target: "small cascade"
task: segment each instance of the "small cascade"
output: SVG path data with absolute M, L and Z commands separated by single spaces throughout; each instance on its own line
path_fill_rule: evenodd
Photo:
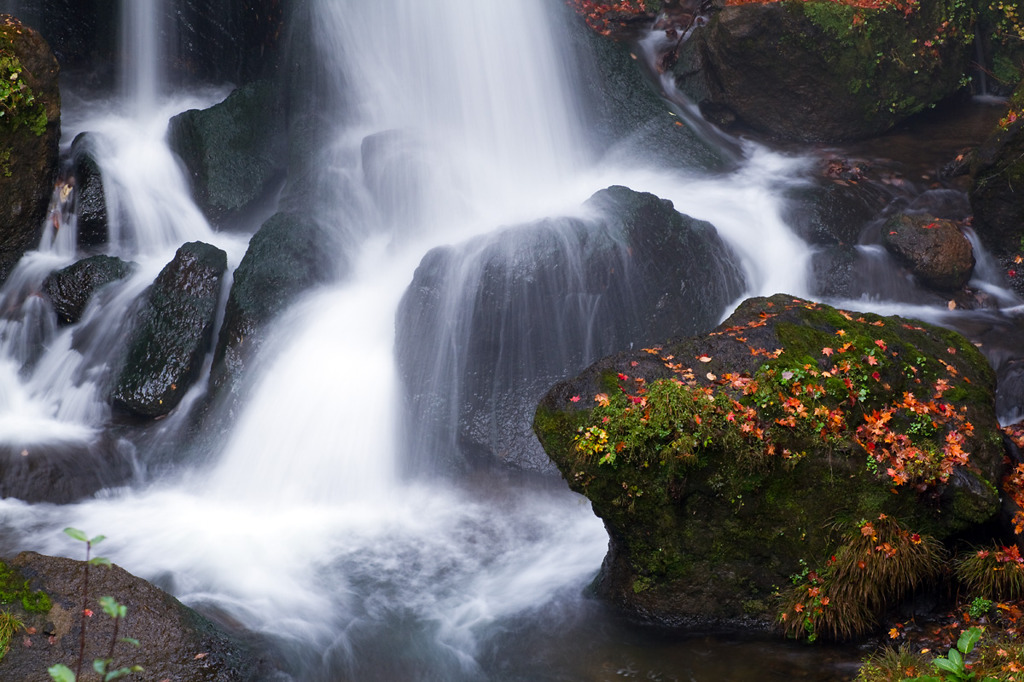
M 136 116 L 143 116 L 152 112 L 163 92 L 163 86 L 166 81 L 164 67 L 167 57 L 163 22 L 165 15 L 163 0 L 121 0 L 121 18 L 119 80 L 122 94 Z

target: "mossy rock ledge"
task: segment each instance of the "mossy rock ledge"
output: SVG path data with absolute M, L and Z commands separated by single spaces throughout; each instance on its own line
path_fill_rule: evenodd
M 997 489 L 1003 454 L 994 411 L 994 377 L 984 357 L 962 335 L 918 321 L 844 311 L 780 294 L 746 301 L 712 333 L 603 358 L 575 378 L 556 384 L 540 402 L 533 425 L 540 441 L 572 489 L 588 497 L 610 534 L 609 551 L 594 585 L 595 592 L 634 617 L 676 627 L 764 627 L 779 617 L 778 594 L 803 567 L 822 567 L 836 551 L 842 529 L 886 515 L 909 531 L 944 542 L 992 519 L 1000 507 Z
M 678 88 L 697 103 L 706 117 L 720 126 L 736 125 L 779 139 L 802 141 L 839 141 L 878 135 L 910 116 L 932 106 L 959 91 L 964 83 L 973 31 L 969 6 L 943 0 L 927 0 L 912 7 L 859 8 L 847 3 L 787 0 L 762 4 L 757 2 L 725 7 L 681 45 L 672 71 Z

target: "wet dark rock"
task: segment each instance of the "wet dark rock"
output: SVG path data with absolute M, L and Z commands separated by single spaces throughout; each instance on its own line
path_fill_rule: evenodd
M 170 82 L 240 83 L 267 76 L 275 69 L 280 56 L 285 10 L 290 0 L 241 0 L 234 2 L 219 0 L 181 0 L 161 5 L 164 14 L 159 17 L 161 35 L 174 37 L 169 43 L 163 67 Z M 52 47 L 63 69 L 74 73 L 76 86 L 86 85 L 91 88 L 115 88 L 122 4 L 108 0 L 17 0 L 19 18 L 40 31 Z
M 14 498 L 30 503 L 68 504 L 86 498 L 104 488 L 123 484 L 131 478 L 133 471 L 130 458 L 105 436 L 87 443 L 70 438 L 65 442 L 6 444 L 0 447 L 0 498 Z
M 519 469 L 552 472 L 551 465 L 530 428 L 535 403 L 553 382 L 570 375 L 603 354 L 661 341 L 679 330 L 694 332 L 710 329 L 745 287 L 738 261 L 711 224 L 678 213 L 669 201 L 622 187 L 613 187 L 596 193 L 586 204 L 596 217 L 591 221 L 557 218 L 515 227 L 456 246 L 433 249 L 422 261 L 398 309 L 396 351 L 414 435 L 410 438 L 415 458 L 420 452 L 448 454 L 447 467 L 502 465 Z M 416 465 L 428 469 L 437 463 L 416 460 Z
M 73 186 L 75 201 L 74 210 L 77 217 L 77 234 L 79 246 L 84 248 L 104 246 L 109 237 L 107 208 L 102 173 L 93 155 L 91 133 L 81 133 L 74 139 L 71 149 Z
M 287 159 L 285 148 L 284 119 L 278 100 L 278 88 L 270 82 L 260 81 L 237 89 L 222 102 L 204 110 L 190 110 L 171 118 L 168 130 L 168 145 L 182 160 L 188 170 L 196 203 L 212 222 L 220 224 L 229 222 L 274 194 L 273 189 L 282 182 Z
M 316 286 L 332 281 L 338 271 L 330 249 L 324 245 L 331 243 L 323 227 L 311 219 L 297 214 L 278 213 L 266 221 L 250 241 L 247 251 L 235 272 L 217 345 L 212 373 L 212 384 L 218 390 L 234 390 L 244 371 L 247 361 L 264 342 L 268 324 L 303 293 Z
M 267 678 L 270 665 L 255 643 L 233 635 L 163 591 L 115 565 L 90 567 L 88 607 L 95 613 L 88 621 L 84 667 L 92 673 L 91 660 L 107 658 L 113 633 L 113 620 L 104 613 L 98 602 L 99 596 L 111 596 L 128 610 L 119 627 L 118 636 L 138 639 L 139 647 L 118 641 L 114 649 L 114 667 L 141 666 L 147 679 L 183 682 L 252 682 Z M 45 678 L 47 668 L 60 662 L 74 670 L 78 659 L 82 604 L 83 562 L 24 552 L 0 565 L 11 581 L 27 581 L 30 611 L 26 610 L 21 600 L 4 607 L 25 622 L 26 630 L 12 638 L 9 651 L 0 661 L 0 676 L 7 682 L 37 682 Z M 49 610 L 38 611 L 49 603 Z
M 811 289 L 816 296 L 828 299 L 848 299 L 858 297 L 861 293 L 858 276 L 859 255 L 854 247 L 847 245 L 838 245 L 819 249 L 811 255 Z
M 715 136 L 693 132 L 673 109 L 673 105 L 664 98 L 655 76 L 646 73 L 638 53 L 628 43 L 611 40 L 588 28 L 582 19 L 567 7 L 563 19 L 566 34 L 574 47 L 572 51 L 577 61 L 575 81 L 579 83 L 581 129 L 589 132 L 596 148 L 607 157 L 617 161 L 650 163 L 656 160 L 675 167 L 701 167 L 719 170 L 734 164 L 733 149 L 717 148 L 709 142 Z M 651 18 L 642 18 L 648 27 Z
M 0 70 L 0 77 L 24 85 L 23 96 L 30 91 L 34 99 L 30 102 L 26 99 L 9 110 L 5 105 L 5 116 L 0 119 L 0 246 L 0 282 L 5 279 L 25 252 L 37 246 L 52 194 L 58 169 L 58 146 L 60 135 L 60 93 L 58 79 L 59 67 L 54 55 L 39 33 L 6 15 L 0 15 L 0 55 L 12 58 L 14 67 Z
M 811 176 L 787 191 L 788 200 L 784 207 L 783 217 L 803 239 L 815 246 L 856 245 L 863 230 L 885 208 L 893 194 L 879 182 L 867 165 L 838 158 L 823 160 L 823 165 Z
M 888 130 L 900 121 L 947 98 L 959 91 L 968 63 L 968 46 L 973 35 L 969 12 L 951 17 L 942 3 L 921 4 L 910 17 L 894 11 L 860 9 L 841 3 L 780 2 L 731 5 L 714 14 L 707 25 L 698 27 L 682 46 L 673 71 L 679 88 L 691 97 L 709 120 L 722 126 L 756 131 L 771 138 L 800 141 L 833 141 L 863 138 Z
M 218 248 L 199 242 L 193 242 L 181 246 L 173 259 L 161 272 L 148 292 L 134 325 L 123 364 L 112 391 L 112 401 L 118 408 L 150 418 L 165 415 L 178 405 L 186 392 L 199 376 L 204 357 L 211 347 L 222 279 L 227 267 L 226 254 Z
M 898 214 L 887 220 L 882 230 L 882 241 L 887 250 L 895 256 L 926 286 L 945 291 L 955 291 L 961 289 L 970 279 L 975 263 L 973 248 L 957 223 L 927 215 Z
M 846 312 L 783 295 L 746 300 L 730 318 L 708 335 L 680 338 L 651 352 L 635 349 L 601 359 L 579 375 L 554 386 L 542 399 L 533 422 L 536 433 L 571 488 L 587 496 L 610 534 L 609 551 L 593 587 L 599 595 L 635 618 L 667 624 L 704 627 L 774 623 L 778 614 L 774 595 L 805 562 L 810 571 L 822 568 L 836 550 L 835 524 L 889 516 L 911 531 L 946 541 L 990 523 L 998 513 L 1003 451 L 994 409 L 994 376 L 988 362 L 968 340 L 957 333 L 912 320 Z M 608 434 L 616 462 L 600 463 L 600 455 L 578 447 L 580 429 L 605 428 L 613 434 L 625 407 L 654 394 L 654 382 L 673 379 L 662 384 L 710 394 L 721 408 L 696 419 L 698 400 L 683 394 L 674 421 L 651 401 L 644 406 L 653 414 L 645 436 L 636 435 L 621 450 Z M 953 465 L 947 478 L 919 479 L 908 469 L 906 482 L 878 447 L 868 450 L 872 431 L 856 429 L 890 409 L 889 428 L 926 452 L 942 453 L 950 438 L 962 437 L 969 465 Z M 791 401 L 773 402 L 773 397 L 795 390 L 793 380 L 803 387 L 823 382 L 811 408 L 841 411 L 844 424 L 826 444 L 809 408 L 804 416 Z M 938 427 L 914 428 L 913 410 L 892 407 L 909 394 L 930 402 L 940 385 L 943 400 L 960 418 Z M 607 422 L 594 412 L 602 395 L 615 407 Z M 840 364 L 865 368 L 847 374 L 853 389 L 841 381 Z M 941 470 L 940 455 L 930 463 L 932 475 Z
M 79 261 L 48 276 L 43 285 L 43 290 L 49 298 L 57 314 L 58 320 L 63 325 L 72 324 L 79 321 L 88 303 L 96 291 L 107 284 L 126 278 L 134 271 L 135 265 L 112 256 L 98 255 Z
M 1011 99 L 1007 117 L 977 149 L 972 157 L 970 201 L 974 214 L 973 226 L 983 244 L 999 258 L 1024 251 L 1024 203 L 1020 196 L 1020 189 L 1024 184 L 1024 116 L 1020 116 L 1024 102 L 1024 82 Z M 1009 114 L 1014 112 L 1019 116 L 1010 121 Z

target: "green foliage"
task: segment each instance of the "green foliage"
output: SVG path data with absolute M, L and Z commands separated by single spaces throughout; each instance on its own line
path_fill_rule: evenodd
M 991 600 L 980 597 L 976 597 L 972 602 L 969 608 L 969 614 L 972 619 L 978 620 L 985 616 L 991 611 L 993 604 Z
M 24 67 L 12 48 L 14 44 L 10 32 L 18 30 L 11 25 L 0 23 L 0 126 L 6 125 L 16 130 L 24 126 L 40 137 L 44 132 L 48 121 L 44 107 L 26 81 Z
M 63 664 L 57 664 L 47 669 L 54 682 L 75 682 L 80 679 L 85 653 L 87 617 L 92 614 L 87 607 L 89 566 L 111 566 L 111 562 L 103 557 L 90 557 L 92 547 L 104 540 L 106 536 L 100 535 L 89 538 L 86 533 L 76 528 L 68 527 L 63 530 L 69 537 L 86 545 L 86 557 L 83 568 L 83 604 L 80 628 L 80 642 L 77 666 L 75 672 Z M 136 665 L 118 668 L 113 668 L 115 645 L 121 641 L 137 647 L 140 642 L 132 638 L 118 636 L 121 623 L 127 614 L 127 607 L 116 601 L 113 597 L 105 596 L 98 599 L 101 609 L 113 620 L 113 629 L 107 657 L 94 659 L 91 666 L 103 682 L 108 682 L 142 671 L 143 667 Z
M 962 632 L 955 647 L 950 648 L 948 655 L 935 658 L 933 664 L 941 673 L 937 676 L 928 675 L 915 678 L 909 682 L 963 682 L 976 679 L 995 682 L 995 678 L 990 677 L 978 678 L 975 671 L 970 670 L 966 663 L 966 657 L 972 652 L 982 635 L 982 629 L 978 627 L 972 627 Z
M 868 471 L 897 485 L 945 483 L 955 467 L 965 465 L 970 455 L 963 448 L 974 427 L 966 418 L 966 407 L 954 408 L 943 395 L 956 387 L 958 373 L 948 362 L 918 356 L 909 364 L 894 346 L 898 341 L 877 329 L 885 323 L 846 318 L 832 336 L 779 323 L 777 331 L 787 342 L 784 350 L 751 349 L 767 358 L 752 376 L 727 373 L 702 377 L 670 356 L 660 358 L 677 376 L 652 382 L 618 373 L 618 389 L 596 395 L 590 423 L 578 426 L 574 449 L 585 459 L 613 466 L 623 461 L 635 466 L 703 466 L 711 452 L 725 452 L 752 467 L 762 465 L 767 457 L 795 463 L 810 452 L 829 454 L 856 444 L 867 454 Z M 712 360 L 702 355 L 697 362 Z
M 53 680 L 56 682 L 74 682 L 77 680 L 74 672 L 64 664 L 57 664 L 48 668 L 48 672 Z

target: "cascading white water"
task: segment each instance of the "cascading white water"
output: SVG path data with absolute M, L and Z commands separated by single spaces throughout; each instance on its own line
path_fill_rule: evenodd
M 141 116 L 152 112 L 162 91 L 165 80 L 163 72 L 166 56 L 162 26 L 164 0 L 121 0 L 122 19 L 120 42 L 121 53 L 119 78 L 123 95 L 135 110 L 135 114 Z
M 77 505 L 41 508 L 6 501 L 1 508 L 7 528 L 33 528 L 20 545 L 66 554 L 59 529 L 69 524 L 107 535 L 106 555 L 143 577 L 158 577 L 188 603 L 214 605 L 248 627 L 292 643 L 297 677 L 336 680 L 339 671 L 360 679 L 411 679 L 419 670 L 436 679 L 487 678 L 483 651 L 515 618 L 528 618 L 556 598 L 575 600 L 605 555 L 606 534 L 583 500 L 563 490 L 502 490 L 497 501 L 402 479 L 397 455 L 397 379 L 392 355 L 395 308 L 425 250 L 529 219 L 574 213 L 592 192 L 615 183 L 671 198 L 680 211 L 712 221 L 741 254 L 754 293 L 803 293 L 806 248 L 783 224 L 773 192 L 777 175 L 790 173 L 799 162 L 752 148 L 748 165 L 729 177 L 707 178 L 683 169 L 626 170 L 591 165 L 594 155 L 574 127 L 579 118 L 544 0 L 473 4 L 460 0 L 313 0 L 310 4 L 317 56 L 339 122 L 322 155 L 321 201 L 330 220 L 339 212 L 358 225 L 348 258 L 354 265 L 345 283 L 308 296 L 278 322 L 245 407 L 225 447 L 207 467 L 132 490 L 114 490 Z M 192 102 L 161 103 L 159 73 L 132 70 L 154 55 L 134 52 L 128 77 L 138 113 L 129 122 L 113 115 L 83 117 L 73 125 L 98 134 L 98 155 L 113 212 L 113 252 L 143 264 L 123 293 L 129 302 L 185 240 L 211 241 L 228 250 L 235 265 L 242 246 L 210 229 L 188 197 L 186 185 L 160 137 L 172 107 L 184 108 Z M 367 140 L 396 140 L 410 175 L 382 176 L 385 188 L 365 186 Z M 159 44 L 156 2 L 125 1 L 125 16 L 142 49 Z M 62 367 L 97 364 L 97 358 L 76 359 L 68 344 L 57 344 L 37 369 L 54 378 Z M 102 328 L 126 313 L 112 300 L 84 322 Z M 387 660 L 396 641 L 412 654 L 405 663 Z M 82 384 L 51 379 L 66 394 Z

